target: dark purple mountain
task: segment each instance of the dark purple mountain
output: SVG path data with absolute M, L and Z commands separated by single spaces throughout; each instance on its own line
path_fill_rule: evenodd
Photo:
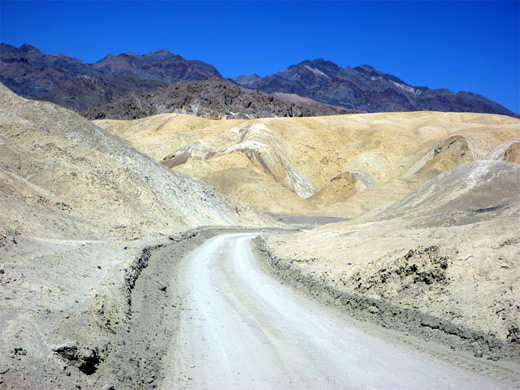
M 57 54 L 45 54 L 38 49 L 30 45 L 23 45 L 18 48 L 2 43 L 0 46 L 0 82 L 21 96 L 28 98 L 33 98 L 43 93 L 47 92 L 55 86 L 68 79 L 81 75 L 101 75 L 101 73 L 90 66 L 77 59 Z
M 209 77 L 221 77 L 218 71 L 212 66 L 203 62 L 188 60 L 165 50 L 160 50 L 143 55 L 128 53 L 116 55 L 110 54 L 95 64 L 86 64 L 75 58 L 54 54 L 45 54 L 31 45 L 23 45 L 19 48 L 4 43 L 0 45 L 0 82 L 18 94 L 27 98 L 36 98 L 45 94 L 46 100 L 53 96 L 60 96 L 61 102 L 50 100 L 60 104 L 67 102 L 67 96 L 63 96 L 62 92 L 69 93 L 73 91 L 80 92 L 87 81 L 91 85 L 87 89 L 88 94 L 90 89 L 101 87 L 106 95 L 120 96 L 121 92 L 127 93 L 133 90 L 142 90 L 146 80 L 154 80 L 150 85 L 150 89 L 162 84 L 185 80 L 203 80 Z M 133 77 L 136 87 L 132 90 L 132 82 L 128 81 Z M 54 93 L 50 91 L 58 86 L 59 90 Z M 80 98 L 87 101 L 92 97 Z M 91 76 L 88 78 L 82 78 L 77 76 Z M 105 103 L 107 101 L 100 101 L 95 104 Z M 69 105 L 65 104 L 66 107 L 73 108 Z M 107 90 L 113 87 L 113 91 Z
M 77 59 L 58 54 L 45 54 L 31 45 L 23 45 L 18 48 L 2 43 L 0 47 L 0 82 L 21 96 L 47 100 L 78 111 L 84 110 L 91 106 L 108 103 L 119 97 L 135 91 L 144 91 L 174 82 L 204 80 L 211 77 L 223 78 L 214 67 L 201 61 L 188 60 L 165 50 L 159 50 L 143 55 L 128 53 L 116 55 L 111 54 L 94 64 L 86 64 Z M 398 78 L 366 65 L 353 68 L 343 68 L 322 58 L 312 61 L 306 60 L 279 73 L 262 78 L 256 75 L 234 77 L 235 82 L 242 86 L 268 93 L 278 92 L 299 95 L 326 104 L 371 112 L 431 110 L 444 111 L 492 113 L 520 117 L 508 109 L 480 95 L 467 92 L 453 92 L 446 89 L 433 89 L 411 86 Z
M 292 66 L 276 74 L 260 78 L 256 75 L 235 77 L 234 81 L 245 87 L 269 93 L 277 92 L 292 93 L 325 103 L 333 105 L 364 110 L 368 112 L 382 112 L 432 110 L 450 112 L 475 112 L 499 114 L 518 117 L 518 115 L 497 103 L 477 94 L 466 92 L 453 92 L 446 89 L 430 89 L 426 87 L 414 87 L 394 76 L 380 71 L 368 65 L 364 65 L 353 68 L 342 68 L 332 62 L 321 59 L 311 61 L 307 60 Z
M 188 81 L 203 80 L 209 77 L 217 77 L 222 78 L 219 72 L 213 66 L 200 61 L 185 59 L 164 49 L 162 49 L 143 55 L 138 55 L 131 53 L 125 53 L 117 55 L 110 54 L 98 62 L 93 64 L 93 68 L 105 74 L 114 75 L 133 75 L 148 79 L 161 81 L 168 84 L 179 81 Z

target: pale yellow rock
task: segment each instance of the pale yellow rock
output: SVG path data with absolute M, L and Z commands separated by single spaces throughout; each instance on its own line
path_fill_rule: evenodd
M 270 212 L 353 217 L 401 198 L 439 174 L 464 163 L 487 158 L 490 153 L 504 143 L 520 139 L 520 120 L 498 115 L 467 113 L 409 112 L 365 114 L 303 118 L 264 118 L 252 120 L 208 120 L 180 114 L 165 114 L 133 121 L 95 121 L 99 126 L 130 141 L 138 149 L 186 174 L 202 179 L 234 201 L 251 205 Z M 353 188 L 343 191 L 330 191 L 333 179 L 344 174 L 353 174 L 357 180 Z M 504 151 L 497 159 L 516 160 L 515 147 L 510 152 Z M 317 192 L 322 194 L 329 188 L 326 201 L 316 201 Z M 262 185 L 258 190 L 251 189 L 254 182 Z

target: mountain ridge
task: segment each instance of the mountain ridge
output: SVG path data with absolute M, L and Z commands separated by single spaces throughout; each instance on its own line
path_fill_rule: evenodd
M 464 91 L 454 92 L 445 88 L 439 89 L 432 89 L 422 86 L 413 86 L 397 77 L 365 64 L 353 68 L 349 66 L 342 68 L 330 61 L 320 58 L 313 60 L 305 60 L 277 73 L 260 78 L 249 75 L 236 76 L 233 80 L 245 87 L 268 93 L 279 92 L 292 93 L 328 104 L 360 109 L 370 112 L 423 111 L 466 112 L 491 113 L 519 117 L 519 115 L 479 94 Z
M 185 59 L 179 55 L 169 52 L 164 49 L 142 55 L 132 53 L 110 54 L 93 64 L 87 64 L 74 57 L 70 57 L 60 54 L 45 54 L 40 50 L 29 44 L 22 45 L 18 48 L 5 43 L 0 43 L 0 82 L 22 97 L 34 99 L 51 92 L 62 83 L 79 76 L 90 76 L 95 77 L 129 75 L 136 76 L 146 80 L 154 80 L 165 84 L 183 80 L 203 80 L 212 76 L 222 77 L 214 67 L 201 61 Z
M 86 109 L 85 105 L 105 104 L 125 94 L 146 89 L 146 83 L 140 81 L 135 88 L 123 81 L 120 86 L 117 76 L 132 76 L 158 83 L 168 84 L 179 81 L 191 81 L 204 80 L 210 77 L 224 78 L 215 67 L 200 60 L 189 60 L 163 49 L 140 55 L 129 52 L 118 54 L 109 54 L 93 64 L 86 64 L 78 59 L 60 54 L 46 54 L 30 44 L 24 44 L 17 48 L 5 43 L 0 43 L 0 82 L 18 94 L 27 98 L 48 100 L 78 111 Z M 305 60 L 275 74 L 262 77 L 255 74 L 233 77 L 233 81 L 244 87 L 267 93 L 283 93 L 294 94 L 326 104 L 369 112 L 426 111 L 493 113 L 515 117 L 520 116 L 501 105 L 475 93 L 462 91 L 456 93 L 446 89 L 432 89 L 421 86 L 412 86 L 395 76 L 381 71 L 369 65 L 343 68 L 328 60 L 320 58 L 313 60 Z M 88 88 L 97 88 L 96 84 L 103 84 L 96 78 L 111 77 L 110 86 L 100 91 L 105 100 L 96 97 L 75 95 L 70 97 L 63 96 L 64 90 L 81 92 L 81 88 L 72 81 L 81 76 L 89 76 L 95 79 Z M 84 80 L 80 80 L 76 82 L 81 86 Z M 80 104 L 69 100 L 81 100 Z

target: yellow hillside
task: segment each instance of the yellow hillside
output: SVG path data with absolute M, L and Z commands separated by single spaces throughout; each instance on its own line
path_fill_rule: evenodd
M 164 114 L 133 121 L 100 120 L 95 124 L 128 140 L 140 150 L 166 165 L 207 182 L 235 202 L 246 203 L 270 212 L 353 217 L 392 201 L 398 200 L 437 175 L 464 163 L 484 159 L 516 161 L 520 136 L 520 120 L 498 115 L 466 113 L 408 112 L 404 113 L 383 113 L 301 118 L 264 118 L 253 120 L 209 120 L 181 114 Z

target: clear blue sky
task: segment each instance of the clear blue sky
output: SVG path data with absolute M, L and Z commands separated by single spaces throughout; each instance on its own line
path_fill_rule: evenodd
M 1 19 L 0 41 L 16 46 L 29 43 L 48 53 L 58 53 L 78 58 L 85 62 L 96 62 L 109 53 L 132 52 L 142 54 L 163 48 L 190 59 L 198 59 L 214 65 L 226 78 L 255 72 L 262 76 L 280 71 L 305 59 L 325 58 L 343 67 L 367 64 L 394 75 L 413 85 L 476 92 L 520 113 L 520 1 L 404 2 L 389 1 L 277 2 L 229 2 L 123 1 L 37 2 L 0 0 Z

